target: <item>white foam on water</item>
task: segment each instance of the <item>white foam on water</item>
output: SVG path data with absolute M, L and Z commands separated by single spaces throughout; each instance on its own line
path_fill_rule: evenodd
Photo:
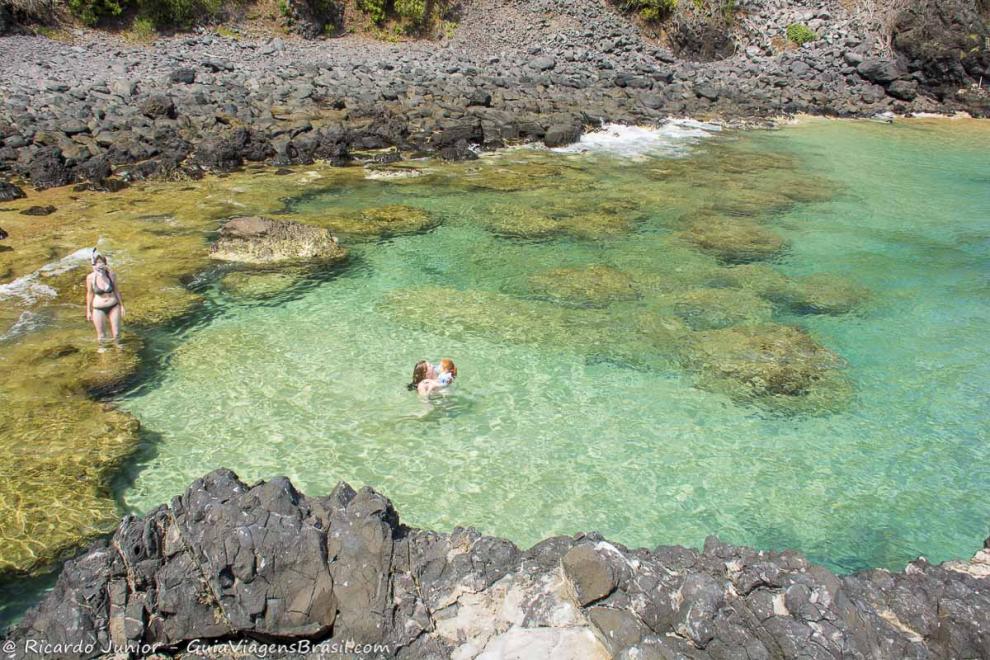
M 657 127 L 634 126 L 618 124 L 606 124 L 601 129 L 584 134 L 577 143 L 551 150 L 560 153 L 602 153 L 631 158 L 640 158 L 651 155 L 670 156 L 677 156 L 686 154 L 692 145 L 717 133 L 722 129 L 719 125 L 687 119 L 669 119 Z
M 57 295 L 57 291 L 52 287 L 40 281 L 42 277 L 60 275 L 73 269 L 84 263 L 88 263 L 92 254 L 92 248 L 82 248 L 56 261 L 44 265 L 34 272 L 16 279 L 6 284 L 0 285 L 0 300 L 12 298 L 19 298 L 24 302 L 30 304 L 42 299 L 53 298 Z

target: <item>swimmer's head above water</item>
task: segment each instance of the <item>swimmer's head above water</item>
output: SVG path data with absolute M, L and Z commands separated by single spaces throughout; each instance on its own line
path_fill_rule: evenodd
M 412 382 L 407 385 L 407 390 L 416 390 L 419 384 L 428 377 L 430 366 L 428 362 L 424 360 L 420 360 L 414 367 L 412 378 Z

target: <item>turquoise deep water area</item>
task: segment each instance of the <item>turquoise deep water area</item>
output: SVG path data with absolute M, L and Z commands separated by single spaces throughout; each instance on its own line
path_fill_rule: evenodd
M 210 469 L 227 466 L 249 481 L 285 474 L 308 495 L 326 494 L 338 480 L 372 486 L 392 499 L 405 524 L 445 531 L 462 524 L 527 546 L 547 536 L 593 530 L 629 546 L 700 545 L 708 534 L 763 549 L 795 548 L 842 573 L 874 566 L 898 568 L 921 554 L 934 561 L 970 556 L 990 530 L 990 445 L 987 438 L 990 382 L 990 126 L 944 121 L 877 123 L 807 121 L 775 131 L 616 132 L 586 140 L 583 151 L 512 150 L 458 167 L 421 164 L 424 177 L 375 179 L 287 201 L 286 208 L 302 220 L 391 203 L 428 211 L 436 226 L 420 232 L 375 240 L 342 237 L 352 251 L 346 267 L 302 276 L 288 288 L 246 297 L 223 285 L 222 268 L 200 280 L 209 303 L 196 320 L 152 335 L 150 376 L 118 402 L 143 424 L 144 447 L 117 485 L 123 506 L 140 513 L 168 500 Z M 696 313 L 711 327 L 772 322 L 799 327 L 842 360 L 843 395 L 800 406 L 781 406 L 714 386 L 661 341 L 644 343 L 638 329 L 645 317 L 674 318 L 671 345 L 699 330 Z M 854 305 L 825 313 L 739 288 L 732 264 L 684 239 L 686 222 L 701 209 L 727 219 L 744 218 L 786 239 L 786 248 L 763 264 L 794 283 L 816 274 L 833 275 L 859 294 Z M 460 372 L 453 392 L 426 402 L 404 388 L 417 359 L 453 357 Z M 726 309 L 693 308 L 683 301 L 699 288 L 729 293 L 714 299 Z M 584 287 L 579 276 L 605 268 L 607 285 Z

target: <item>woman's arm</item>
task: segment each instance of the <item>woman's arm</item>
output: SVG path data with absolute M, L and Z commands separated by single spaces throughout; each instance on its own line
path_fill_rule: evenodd
M 435 379 L 425 379 L 418 384 L 417 390 L 420 395 L 428 395 L 441 388 L 439 384 Z
M 113 284 L 113 288 L 117 301 L 120 305 L 120 309 L 121 317 L 123 317 L 125 313 L 124 303 L 123 302 L 121 293 L 118 284 L 115 272 L 111 272 L 110 275 Z
M 92 320 L 92 304 L 94 295 L 92 289 L 91 282 L 92 274 L 86 276 L 86 281 L 85 285 L 86 289 L 85 312 L 86 320 Z

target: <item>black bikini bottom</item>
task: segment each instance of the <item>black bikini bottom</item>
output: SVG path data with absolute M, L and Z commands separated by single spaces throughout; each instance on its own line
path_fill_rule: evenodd
M 120 303 L 116 301 L 109 306 L 105 307 L 94 307 L 94 311 L 99 311 L 107 314 Z

